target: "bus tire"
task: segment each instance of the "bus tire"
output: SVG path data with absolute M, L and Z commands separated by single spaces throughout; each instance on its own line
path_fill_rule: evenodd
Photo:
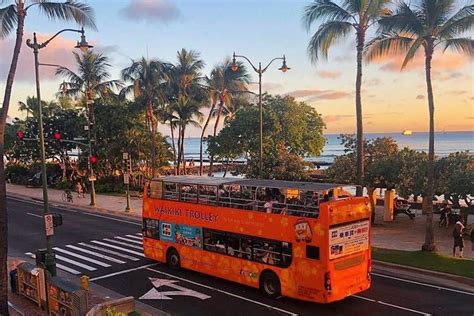
M 271 298 L 278 298 L 281 294 L 281 285 L 278 277 L 274 272 L 270 271 L 266 271 L 261 275 L 260 280 L 260 289 L 265 296 Z
M 180 257 L 178 251 L 174 248 L 172 247 L 168 249 L 166 257 L 166 263 L 170 268 L 175 269 L 179 269 L 180 267 Z

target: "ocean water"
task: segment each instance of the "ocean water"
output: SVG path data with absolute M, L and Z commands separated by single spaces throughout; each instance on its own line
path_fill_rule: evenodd
M 439 132 L 435 133 L 435 154 L 441 158 L 457 151 L 468 151 L 474 154 L 474 131 L 470 132 Z M 422 132 L 415 132 L 409 136 L 405 136 L 400 133 L 369 133 L 364 135 L 368 139 L 373 139 L 379 137 L 392 137 L 397 143 L 400 148 L 407 147 L 421 151 L 428 151 L 428 133 Z M 311 161 L 326 162 L 332 162 L 336 156 L 344 154 L 344 147 L 340 144 L 339 134 L 326 134 L 326 144 L 321 155 L 316 157 L 309 157 L 305 160 Z M 200 142 L 200 138 L 186 138 L 184 143 L 186 159 L 199 159 Z M 206 143 L 203 144 L 204 157 L 207 158 L 206 149 Z

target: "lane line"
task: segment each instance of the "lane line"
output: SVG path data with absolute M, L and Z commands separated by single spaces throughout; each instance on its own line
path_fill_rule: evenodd
M 431 314 L 408 308 L 392 304 L 377 300 L 372 299 L 362 296 L 356 295 L 352 295 L 352 297 L 358 298 L 364 300 L 378 304 L 379 304 L 391 307 L 402 310 L 410 312 L 421 315 L 427 315 L 425 316 L 431 315 Z
M 42 218 L 44 217 L 36 214 L 35 214 L 27 212 L 26 214 L 30 215 L 31 216 Z
M 274 310 L 293 316 L 297 316 L 298 314 L 293 312 L 278 308 L 264 303 L 247 298 L 233 293 L 229 292 L 213 287 L 206 285 L 193 281 L 186 279 L 167 273 L 157 270 L 149 268 L 147 268 L 147 270 L 155 272 L 173 278 L 202 287 L 208 289 L 215 291 L 246 301 L 262 306 L 263 306 L 269 309 Z
M 143 257 L 145 257 L 146 256 L 142 253 L 137 252 L 132 250 L 126 249 L 118 246 L 112 245 L 98 241 L 94 240 L 93 240 L 90 242 L 97 244 L 107 247 L 108 247 L 119 250 L 123 251 L 136 255 Z
M 123 261 L 113 258 L 109 256 L 85 249 L 71 245 L 66 245 L 66 247 L 79 251 L 104 259 L 109 261 L 121 264 L 123 264 L 127 262 Z
M 154 264 L 149 264 L 139 267 L 121 271 L 93 278 L 89 279 L 89 281 L 94 281 L 107 278 L 114 276 L 123 274 L 134 271 L 142 269 L 145 269 L 155 265 L 157 265 L 157 263 L 152 263 Z
M 130 224 L 138 226 L 140 226 L 141 228 L 142 224 L 140 223 L 138 223 L 130 221 L 123 220 L 111 217 L 95 214 L 90 213 L 86 212 L 83 212 L 82 214 L 95 217 L 103 218 L 116 221 Z
M 137 236 L 142 236 L 142 233 L 136 233 Z
M 144 251 L 142 246 L 132 245 L 131 245 L 128 243 L 123 242 L 111 239 L 105 238 L 102 239 L 108 242 L 112 242 L 111 243 L 120 245 L 135 249 Z
M 124 254 L 111 250 L 102 248 L 104 247 L 100 247 L 93 245 L 91 245 L 83 243 L 79 243 L 79 245 L 83 246 L 97 250 L 114 255 L 120 257 L 128 259 L 134 261 L 138 261 L 141 259 L 134 257 Z
M 142 241 L 144 239 L 142 237 L 131 235 L 130 234 L 125 236 Z
M 397 280 L 400 281 L 413 284 L 420 285 L 427 287 L 449 291 L 453 292 L 467 295 L 472 296 L 474 296 L 474 292 L 469 292 L 440 286 L 419 282 L 405 279 L 394 277 L 391 276 L 372 272 L 371 275 L 379 276 L 379 277 Z
M 77 266 L 85 269 L 89 271 L 93 271 L 98 270 L 95 268 L 90 266 L 76 261 L 62 256 L 57 254 L 56 253 L 56 258 L 60 260 Z
M 118 239 L 132 243 L 140 245 L 142 245 L 142 241 L 134 240 L 126 238 L 119 236 L 115 236 L 114 238 Z
M 81 274 L 81 272 L 58 263 L 56 263 L 56 267 L 62 270 L 70 273 L 76 275 Z M 35 254 L 31 253 L 32 252 L 28 252 L 24 254 L 34 259 L 36 258 Z
M 91 258 L 80 255 L 70 251 L 62 249 L 58 247 L 57 247 L 52 248 L 58 252 L 60 252 L 66 254 L 70 256 L 77 257 L 77 258 L 82 259 L 88 262 L 90 262 L 103 267 L 108 267 L 112 266 L 108 264 Z

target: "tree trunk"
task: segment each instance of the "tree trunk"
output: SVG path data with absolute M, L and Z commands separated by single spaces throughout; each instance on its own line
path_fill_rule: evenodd
M 181 156 L 181 126 L 178 126 L 178 146 L 177 163 L 177 173 L 179 176 L 180 172 Z
M 21 46 L 23 41 L 24 25 L 24 21 L 26 14 L 23 1 L 17 1 L 17 22 L 16 39 L 11 63 L 7 79 L 4 98 L 0 116 L 0 315 L 9 315 L 8 306 L 8 280 L 7 264 L 8 246 L 7 206 L 6 197 L 6 190 L 4 162 L 4 144 L 5 128 L 13 84 L 19 57 Z
M 224 172 L 223 177 L 226 177 L 228 171 L 229 165 L 229 158 L 227 158 L 226 161 L 225 169 Z
M 202 176 L 203 172 L 203 141 L 205 133 L 206 130 L 210 121 L 211 116 L 213 111 L 214 111 L 217 101 L 217 99 L 212 105 L 208 116 L 204 126 L 201 133 L 200 144 L 200 168 L 199 175 Z
M 152 149 L 151 161 L 152 177 L 153 179 L 156 175 L 156 129 L 157 129 L 154 117 L 152 104 L 150 100 L 148 100 L 147 103 L 147 113 L 149 121 L 151 133 Z
M 371 209 L 371 224 L 374 224 L 375 222 L 375 216 L 376 198 L 374 201 L 374 194 L 376 189 L 372 187 L 369 186 L 367 190 L 368 190 L 369 201 Z
M 362 75 L 362 62 L 363 52 L 365 40 L 365 31 L 361 30 L 357 30 L 357 62 L 356 85 L 356 110 L 357 132 L 356 177 L 357 190 L 356 195 L 361 197 L 363 192 L 364 178 L 364 152 L 363 129 L 362 106 L 361 97 Z
M 222 98 L 219 103 L 219 107 L 218 112 L 216 119 L 216 121 L 214 127 L 213 136 L 216 137 L 218 124 L 219 124 L 220 118 L 222 114 L 223 100 L 222 102 Z M 210 176 L 212 175 L 213 171 L 213 166 L 214 156 L 210 156 L 209 175 Z
M 434 194 L 434 99 L 431 80 L 431 64 L 434 47 L 432 42 L 429 42 L 425 50 L 425 64 L 426 78 L 429 112 L 429 146 L 428 157 L 427 180 L 427 187 L 425 197 L 427 200 L 425 204 L 426 224 L 425 241 L 422 246 L 422 250 L 427 251 L 435 251 L 436 247 L 434 239 L 433 220 L 433 201 L 432 201 Z
M 172 142 L 173 157 L 175 166 L 176 166 L 177 160 L 176 154 L 176 150 L 174 136 L 174 129 L 171 122 L 170 123 L 171 136 Z M 176 167 L 175 170 L 175 175 L 177 174 L 176 171 Z

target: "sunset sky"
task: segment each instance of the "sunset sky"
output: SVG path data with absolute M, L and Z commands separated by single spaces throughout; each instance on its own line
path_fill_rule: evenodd
M 310 1 L 275 0 L 198 0 L 89 0 L 96 13 L 98 32 L 86 30 L 86 37 L 97 49 L 110 57 L 112 78 L 118 78 L 120 70 L 130 65 L 130 60 L 144 56 L 174 62 L 177 51 L 182 48 L 198 50 L 206 63 L 204 74 L 209 74 L 211 68 L 233 52 L 247 56 L 256 63 L 260 61 L 265 64 L 274 57 L 285 54 L 290 71 L 284 74 L 276 70 L 282 65 L 276 61 L 263 76 L 264 89 L 272 94 L 289 94 L 312 105 L 323 117 L 327 125 L 326 133 L 351 133 L 355 131 L 354 83 L 355 79 L 355 46 L 353 37 L 329 50 L 330 58 L 311 65 L 306 49 L 310 34 L 306 32 L 301 21 L 303 9 Z M 423 56 L 418 56 L 406 70 L 400 71 L 402 57 L 386 59 L 364 66 L 363 107 L 365 132 L 399 132 L 403 130 L 427 131 L 428 117 L 424 71 Z M 443 55 L 437 50 L 433 64 L 433 75 L 436 111 L 436 129 L 442 131 L 474 131 L 474 59 L 448 52 Z M 10 117 L 24 116 L 17 111 L 17 103 L 35 94 L 32 50 L 23 45 L 11 104 Z M 59 64 L 75 70 L 71 53 L 79 34 L 65 33 L 39 52 L 41 62 Z M 32 9 L 26 19 L 25 41 L 35 31 L 44 39 L 62 28 L 76 25 L 56 22 L 52 23 Z M 0 96 L 4 93 L 5 82 L 11 58 L 14 39 L 13 35 L 0 42 Z M 42 99 L 52 100 L 62 79 L 55 77 L 52 69 L 42 68 Z M 193 129 L 190 136 L 195 136 L 200 133 Z M 253 81 L 257 81 L 257 76 L 252 72 Z

